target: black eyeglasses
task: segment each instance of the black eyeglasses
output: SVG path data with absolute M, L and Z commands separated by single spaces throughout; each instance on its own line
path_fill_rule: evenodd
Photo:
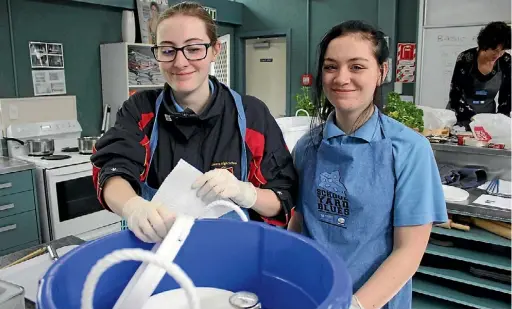
M 207 55 L 208 49 L 213 44 L 209 43 L 198 43 L 194 44 L 186 45 L 179 48 L 177 47 L 161 45 L 155 45 L 151 47 L 151 49 L 155 58 L 158 62 L 172 62 L 176 58 L 178 51 L 181 51 L 186 59 L 192 61 L 200 60 L 205 59 Z

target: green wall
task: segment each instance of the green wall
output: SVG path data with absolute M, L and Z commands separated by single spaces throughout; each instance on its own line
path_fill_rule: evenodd
M 12 58 L 9 30 L 8 14 L 7 5 L 7 0 L 0 0 L 0 69 L 0 97 L 14 97 L 15 95 Z
M 102 105 L 99 44 L 121 41 L 121 8 L 70 1 L 48 0 L 0 0 L 0 43 L 0 83 L 0 97 L 16 97 L 7 11 L 7 2 L 11 2 L 13 22 L 13 28 L 19 96 L 33 96 L 33 92 L 28 51 L 28 41 L 43 41 L 64 43 L 64 47 L 67 94 L 76 96 L 79 120 L 86 135 L 99 134 Z M 335 24 L 350 19 L 362 19 L 374 24 L 379 23 L 379 0 L 342 1 L 338 0 L 311 0 L 310 21 L 310 43 L 307 47 L 306 0 L 237 0 L 244 5 L 242 12 L 243 26 L 224 23 L 219 24 L 219 35 L 230 33 L 233 39 L 231 49 L 233 63 L 238 63 L 235 54 L 238 35 L 246 32 L 291 29 L 291 98 L 300 90 L 300 76 L 305 73 L 309 61 L 309 73 L 314 73 L 316 66 L 316 47 L 325 32 Z M 397 0 L 396 42 L 416 42 L 418 0 Z M 404 94 L 413 94 L 413 84 L 405 84 Z M 237 89 L 235 69 L 233 64 L 232 72 L 232 87 Z M 217 0 L 208 0 L 209 4 Z
M 291 43 L 292 47 L 291 62 L 291 85 L 292 111 L 295 104 L 294 96 L 300 89 L 300 76 L 306 72 L 307 66 L 307 61 L 309 61 L 309 73 L 314 75 L 316 70 L 317 46 L 325 33 L 336 24 L 353 19 L 360 19 L 379 27 L 379 1 L 387 0 L 367 0 L 351 1 L 329 0 L 312 0 L 310 10 L 310 38 L 309 47 L 307 43 L 307 0 L 301 0 L 237 0 L 245 5 L 243 17 L 243 25 L 237 28 L 237 33 L 256 31 L 266 31 L 278 29 L 291 29 Z M 395 5 L 388 7 L 381 5 L 381 11 L 395 10 Z M 307 55 L 306 49 L 309 49 L 309 60 Z
M 258 31 L 281 30 L 291 29 L 291 91 L 292 105 L 295 106 L 294 95 L 300 90 L 300 76 L 306 72 L 306 32 L 307 28 L 306 21 L 306 1 L 302 0 L 298 1 L 294 0 L 260 0 L 256 1 L 252 0 L 237 0 L 245 5 L 243 13 L 243 25 L 236 29 L 237 34 Z M 236 85 L 237 89 L 240 86 Z M 237 39 L 236 44 L 239 43 Z
M 398 0 L 398 42 L 405 43 L 417 43 L 418 15 L 419 0 Z M 414 91 L 415 83 L 404 83 L 403 86 L 403 95 L 414 95 Z
M 311 66 L 310 71 L 316 70 L 317 62 L 317 47 L 326 32 L 339 23 L 349 20 L 363 20 L 376 26 L 378 13 L 377 6 L 378 0 L 341 1 L 339 0 L 317 1 L 312 0 L 311 3 L 311 25 L 310 62 Z
M 11 0 L 11 8 L 13 24 L 14 43 L 19 92 L 19 97 L 26 97 L 33 96 L 33 90 L 28 45 L 28 41 L 58 42 L 63 44 L 67 94 L 76 96 L 78 119 L 83 129 L 83 135 L 98 135 L 100 130 L 102 111 L 101 84 L 99 44 L 121 41 L 121 9 L 73 2 L 50 1 Z M 2 86 L 0 93 L 2 97 L 14 96 L 14 84 L 7 82 L 7 87 Z M 7 79 L 13 81 L 12 67 L 6 66 L 8 70 L 4 77 L 4 63 L 0 63 L 2 70 L 0 81 Z M 9 37 L 1 27 L 0 32 L 0 42 L 8 42 Z M 12 62 L 9 43 L 9 50 L 8 57 L 0 57 L 2 62 Z M 5 44 L 1 44 L 0 51 L 4 55 Z M 8 0 L 0 0 L 3 7 Z M 0 26 L 4 24 L 4 18 L 0 18 Z

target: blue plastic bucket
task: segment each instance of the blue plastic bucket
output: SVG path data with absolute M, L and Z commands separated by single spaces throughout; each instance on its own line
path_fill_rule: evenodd
M 352 283 L 344 262 L 339 256 L 328 251 L 311 240 L 300 235 L 257 222 L 244 222 L 220 219 L 222 220 L 197 220 L 174 262 L 185 271 L 197 287 L 212 287 L 233 291 L 250 291 L 258 296 L 264 309 L 345 309 L 349 307 L 352 294 Z M 54 263 L 40 282 L 37 304 L 39 309 L 63 309 L 80 308 L 81 293 L 87 275 L 95 263 L 104 256 L 118 249 L 135 248 L 150 250 L 153 246 L 137 239 L 132 232 L 125 230 L 84 244 L 69 252 Z M 94 299 L 94 309 L 111 309 L 141 262 L 129 261 L 114 266 L 103 274 L 96 288 Z M 180 287 L 171 277 L 165 275 L 154 294 Z

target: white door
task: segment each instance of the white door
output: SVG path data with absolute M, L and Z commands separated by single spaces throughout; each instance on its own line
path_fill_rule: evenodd
M 274 117 L 286 116 L 286 37 L 276 37 L 275 38 L 255 39 L 246 40 L 245 46 L 246 66 L 245 70 L 246 94 L 257 97 L 265 103 Z
M 231 67 L 230 54 L 230 36 L 231 35 L 227 34 L 217 38 L 221 45 L 221 50 L 217 57 L 215 62 L 211 64 L 210 71 L 210 75 L 214 76 L 222 83 L 231 88 L 231 80 L 230 71 Z

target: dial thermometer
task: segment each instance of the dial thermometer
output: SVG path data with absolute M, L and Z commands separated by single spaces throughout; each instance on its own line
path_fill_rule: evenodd
M 234 309 L 262 309 L 261 304 L 259 301 L 258 297 L 256 294 L 249 292 L 241 291 L 243 292 L 238 292 L 233 294 L 229 299 L 230 304 L 233 308 Z

